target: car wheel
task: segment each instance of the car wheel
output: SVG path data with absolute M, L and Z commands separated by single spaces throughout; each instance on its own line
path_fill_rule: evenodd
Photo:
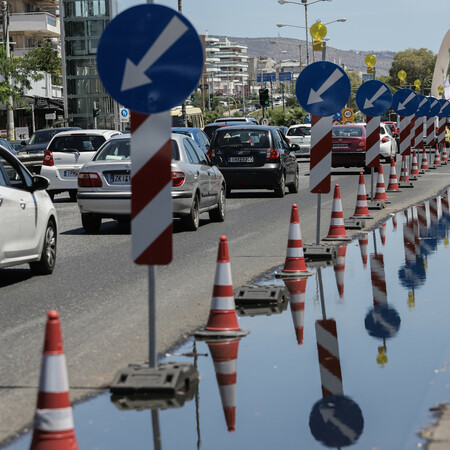
M 284 173 L 283 173 L 280 180 L 278 185 L 276 186 L 274 190 L 277 197 L 281 198 L 285 196 L 285 188 L 286 186 L 285 181 L 285 177 Z
M 101 224 L 101 217 L 94 215 L 96 214 L 87 213 L 83 213 L 85 214 L 81 214 L 82 225 L 84 229 L 87 233 L 96 233 L 100 230 Z
M 190 214 L 186 215 L 181 218 L 183 225 L 184 228 L 189 231 L 195 231 L 198 229 L 199 225 L 199 198 L 198 194 L 196 194 L 192 203 L 191 208 Z
M 294 194 L 299 192 L 299 177 L 298 170 L 296 170 L 295 176 L 293 184 L 289 185 L 288 190 L 289 188 L 289 193 Z
M 70 190 L 69 193 L 70 199 L 74 202 L 78 201 L 77 200 L 77 190 Z
M 30 262 L 30 268 L 33 274 L 38 275 L 44 275 L 51 274 L 54 270 L 56 259 L 56 251 L 57 237 L 56 228 L 55 224 L 53 220 L 49 220 L 46 228 L 41 256 L 40 260 L 35 262 Z
M 222 186 L 218 197 L 218 206 L 216 209 L 209 211 L 209 216 L 211 221 L 216 222 L 223 222 L 225 219 L 226 206 L 225 191 L 224 186 Z

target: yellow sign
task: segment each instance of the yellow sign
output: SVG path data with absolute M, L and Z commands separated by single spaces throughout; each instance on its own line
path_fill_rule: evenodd
M 370 54 L 365 57 L 365 64 L 370 67 L 371 67 L 375 66 L 376 62 L 376 57 L 374 55 Z
M 345 108 L 343 109 L 342 110 L 342 123 L 344 124 L 349 123 L 353 123 L 354 119 L 354 117 L 353 108 Z
M 439 94 L 442 95 L 443 91 L 444 91 L 444 87 L 441 85 L 439 85 L 437 89 L 438 89 Z
M 405 80 L 407 76 L 406 72 L 404 70 L 400 70 L 397 75 L 401 82 L 401 84 L 405 84 Z
M 319 40 L 323 39 L 326 36 L 327 32 L 327 28 L 322 22 L 318 21 L 312 25 L 310 29 L 310 33 L 313 38 Z
M 420 90 L 421 82 L 421 81 L 417 79 L 414 81 L 414 85 L 416 89 L 416 91 L 419 91 Z

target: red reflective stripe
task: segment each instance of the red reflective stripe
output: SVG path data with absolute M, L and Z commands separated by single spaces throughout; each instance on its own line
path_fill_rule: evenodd
M 214 285 L 213 292 L 213 297 L 230 297 L 234 296 L 233 291 L 233 287 L 230 285 L 224 286 L 218 285 Z
M 145 114 L 139 113 L 133 111 L 131 115 L 131 119 L 130 128 L 131 133 L 135 132 L 150 115 L 149 114 Z
M 302 240 L 300 239 L 293 240 L 289 239 L 288 242 L 287 247 L 290 248 L 301 248 L 302 246 Z
M 236 384 L 237 379 L 237 375 L 236 373 L 226 374 L 222 374 L 218 373 L 216 374 L 217 380 L 219 385 L 231 385 Z
M 71 407 L 70 399 L 68 392 L 52 393 L 38 392 L 37 409 L 55 409 Z
M 168 241 L 172 242 L 173 231 L 172 230 L 173 226 L 171 223 L 146 250 L 134 261 L 136 264 L 151 265 L 158 264 L 162 265 L 171 263 L 172 258 L 172 244 L 168 245 Z

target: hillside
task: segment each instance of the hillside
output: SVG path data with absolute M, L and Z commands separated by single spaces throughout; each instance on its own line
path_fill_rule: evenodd
M 268 37 L 254 38 L 228 37 L 229 40 L 248 47 L 248 56 L 264 56 L 276 59 L 294 59 L 298 61 L 299 57 L 299 45 L 302 45 L 302 59 L 304 66 L 306 63 L 306 48 L 304 40 Z M 366 72 L 366 66 L 363 59 L 370 53 L 374 54 L 377 59 L 376 67 L 377 75 L 387 75 L 392 62 L 394 52 L 390 51 L 366 51 L 364 52 L 355 50 L 345 51 L 328 46 L 326 48 L 326 59 L 337 64 L 344 64 L 350 70 Z M 216 36 L 223 42 L 226 36 Z M 312 53 L 310 50 L 310 62 L 312 62 Z M 270 41 L 276 41 L 276 44 L 271 44 Z M 287 53 L 280 53 L 285 50 Z M 321 55 L 316 54 L 320 59 Z

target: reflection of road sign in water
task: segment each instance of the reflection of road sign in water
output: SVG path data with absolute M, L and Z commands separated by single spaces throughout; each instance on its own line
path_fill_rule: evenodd
M 348 76 L 342 68 L 335 64 L 325 61 L 321 61 L 309 65 L 301 72 L 297 80 L 296 87 L 296 95 L 300 104 L 305 110 L 314 115 L 321 117 L 331 116 L 342 109 L 347 102 L 350 94 L 350 82 Z
M 365 327 L 369 334 L 370 335 L 377 338 L 389 338 L 394 336 L 399 331 L 401 319 L 399 315 L 394 308 L 386 305 L 382 305 L 371 309 L 365 317 Z
M 417 95 L 419 99 L 419 103 L 416 111 L 415 114 L 416 117 L 424 117 L 428 115 L 430 109 L 430 105 L 429 98 L 424 96 L 425 95 L 418 94 Z
M 340 447 L 352 445 L 359 439 L 364 427 L 364 420 L 360 406 L 348 397 L 341 395 L 327 396 L 315 403 L 310 414 L 309 423 L 311 432 L 315 439 L 320 442 L 329 447 Z
M 414 289 L 424 284 L 426 277 L 426 273 L 423 260 L 419 259 L 417 262 L 410 264 L 405 265 L 399 269 L 398 274 L 401 284 L 405 287 L 409 289 Z
M 167 7 L 153 4 L 146 4 L 129 8 L 114 18 L 106 28 L 101 37 L 97 53 L 97 65 L 100 78 L 107 91 L 119 103 L 134 111 L 150 114 L 165 111 L 183 102 L 198 84 L 203 69 L 203 51 L 201 42 L 196 31 L 184 16 Z
M 396 113 L 402 116 L 409 116 L 415 113 L 419 104 L 419 98 L 417 94 L 413 91 L 409 89 L 401 89 L 394 93 L 392 100 L 392 107 Z
M 360 110 L 366 115 L 374 117 L 383 115 L 389 108 L 392 102 L 392 95 L 387 85 L 381 81 L 375 80 L 371 80 L 362 84 L 359 88 L 356 94 L 356 102 Z

